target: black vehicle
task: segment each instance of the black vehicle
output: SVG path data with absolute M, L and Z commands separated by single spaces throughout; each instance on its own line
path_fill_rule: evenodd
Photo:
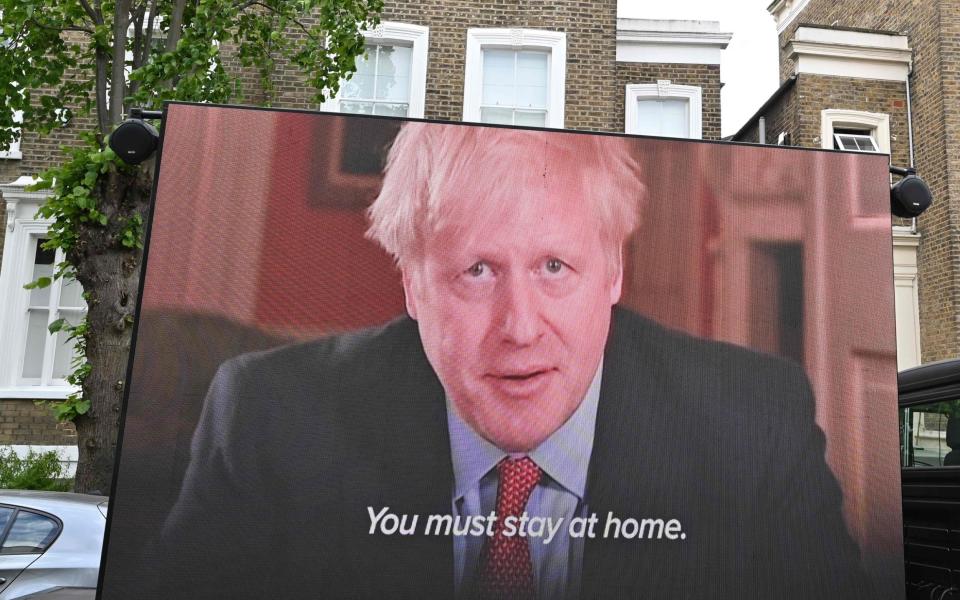
M 907 599 L 960 600 L 960 358 L 923 365 L 901 372 L 898 377 L 900 440 L 902 475 L 904 543 Z

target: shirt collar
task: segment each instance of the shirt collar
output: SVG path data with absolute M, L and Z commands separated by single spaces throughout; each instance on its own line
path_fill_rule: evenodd
M 568 420 L 536 448 L 527 454 L 541 469 L 555 481 L 582 500 L 584 496 L 588 468 L 593 445 L 603 363 L 602 358 L 584 399 Z M 478 434 L 459 416 L 448 394 L 446 398 L 448 427 L 455 480 L 454 501 L 459 500 L 471 489 L 508 454 Z

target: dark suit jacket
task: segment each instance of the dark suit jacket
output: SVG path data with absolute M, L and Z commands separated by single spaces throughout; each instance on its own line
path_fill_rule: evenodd
M 193 443 L 191 465 L 153 561 L 162 577 L 160 597 L 293 597 L 431 598 L 453 596 L 452 543 L 447 537 L 369 535 L 368 506 L 401 514 L 450 514 L 453 479 L 443 390 L 424 354 L 415 322 L 403 318 L 383 328 L 240 356 L 223 364 L 211 386 Z M 679 519 L 687 536 L 683 541 L 588 539 L 585 543 L 582 596 L 589 598 L 793 598 L 812 599 L 873 597 L 860 568 L 858 548 L 848 535 L 841 513 L 841 491 L 824 461 L 824 437 L 814 420 L 814 402 L 804 373 L 794 364 L 730 345 L 696 339 L 661 327 L 627 311 L 616 309 L 605 353 L 600 402 L 585 500 L 602 525 L 609 511 L 619 517 Z

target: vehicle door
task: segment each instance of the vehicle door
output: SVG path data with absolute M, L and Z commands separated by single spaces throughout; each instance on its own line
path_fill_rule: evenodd
M 17 595 L 15 582 L 26 569 L 43 554 L 59 533 L 61 529 L 60 523 L 52 517 L 14 506 L 0 506 L 0 600 Z

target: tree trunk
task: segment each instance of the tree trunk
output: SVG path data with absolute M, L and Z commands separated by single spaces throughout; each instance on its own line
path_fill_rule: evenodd
M 120 173 L 113 168 L 102 180 L 97 189 L 100 210 L 109 218 L 107 226 L 91 225 L 82 227 L 76 245 L 67 256 L 72 265 L 79 265 L 75 274 L 87 294 L 89 331 L 86 337 L 86 359 L 92 368 L 82 385 L 83 398 L 90 401 L 89 411 L 75 419 L 79 450 L 79 459 L 75 482 L 75 492 L 109 494 L 111 489 L 121 412 L 141 269 L 142 248 L 127 248 L 120 243 L 122 232 L 131 218 L 138 214 L 146 225 L 153 175 L 153 159 L 139 167 L 134 174 Z

